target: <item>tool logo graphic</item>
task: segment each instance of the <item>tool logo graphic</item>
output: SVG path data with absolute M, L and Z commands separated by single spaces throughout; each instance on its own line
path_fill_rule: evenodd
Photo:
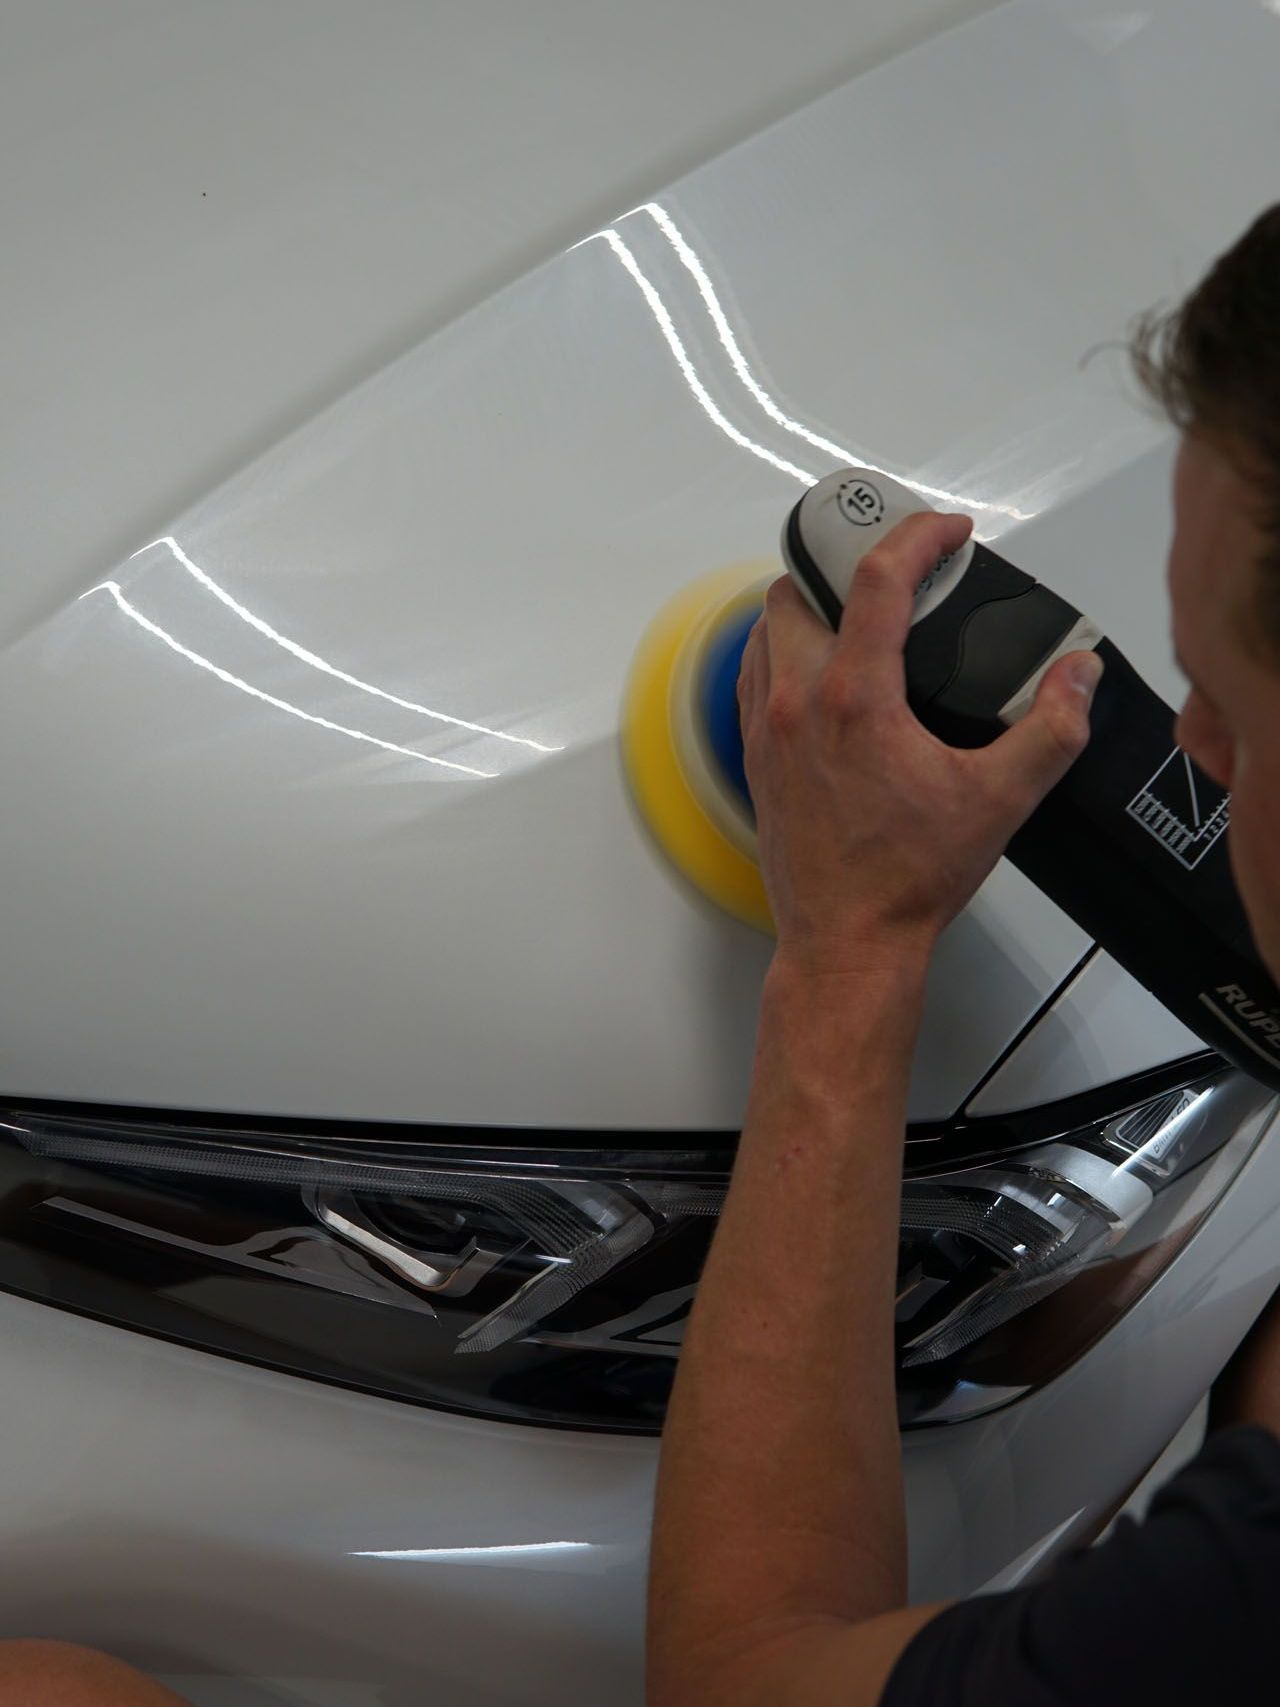
M 1203 992 L 1198 997 L 1199 1002 L 1212 1012 L 1258 1055 L 1272 1064 L 1280 1052 L 1280 1019 L 1276 1011 L 1255 1000 L 1238 984 L 1228 983 L 1217 987 L 1213 993 Z M 1231 1009 L 1232 1018 L 1223 1009 Z
M 845 480 L 839 485 L 837 501 L 840 512 L 848 520 L 858 526 L 876 525 L 885 518 L 885 499 L 879 489 L 868 480 L 858 475 Z
M 1189 871 L 1196 867 L 1228 827 L 1230 796 L 1201 773 L 1181 749 L 1176 747 L 1132 801 L 1125 810 Z

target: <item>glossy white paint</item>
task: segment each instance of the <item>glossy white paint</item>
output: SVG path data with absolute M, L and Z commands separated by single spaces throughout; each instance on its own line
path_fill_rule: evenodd
M 752 131 L 946 24 L 981 10 L 985 0 L 861 0 L 854 17 L 843 0 L 712 0 L 693 8 L 676 1 L 489 0 L 474 9 L 439 0 L 218 0 L 45 0 L 29 7 L 11 0 L 2 9 L 0 148 L 10 168 L 0 183 L 2 328 L 8 409 L 0 422 L 5 634 L 21 632 L 334 397 L 496 289 Z
M 1204 1048 L 1202 1042 L 1102 951 L 1088 961 L 1026 1038 L 968 1104 L 966 1112 L 972 1116 L 997 1115 L 1068 1097 Z
M 1055 578 L 1139 655 L 1157 630 L 1165 500 L 1128 475 L 1161 439 L 1091 347 L 1121 332 L 1134 307 L 1181 285 L 1270 184 L 1258 137 L 1275 20 L 1239 5 L 1214 20 L 1170 3 L 1119 42 L 1080 7 L 1012 6 L 893 62 L 749 141 L 451 322 L 179 515 L 63 590 L 43 621 L 11 638 L 0 674 L 1 765 L 8 789 L 9 952 L 24 974 L 0 995 L 0 1083 L 25 1094 L 334 1116 L 663 1129 L 737 1123 L 766 944 L 686 895 L 637 829 L 615 757 L 619 687 L 645 621 L 679 583 L 717 564 L 760 555 L 802 482 L 848 455 L 912 475 L 930 494 L 972 506 L 983 530 L 1035 568 L 1065 509 L 1090 510 L 1109 480 L 1129 534 L 1092 533 Z M 910 1111 L 936 1117 L 956 1106 L 1080 955 L 1082 935 L 1028 885 L 1003 870 L 952 934 L 937 965 Z M 1171 202 L 1151 164 L 1166 147 L 1179 162 L 1196 117 L 1147 101 L 1148 78 L 1183 53 L 1255 84 L 1212 121 L 1212 145 L 1242 162 L 1226 189 L 1194 176 Z M 1086 556 L 1102 549 L 1111 570 L 1095 590 Z
M 52 1634 L 107 1646 L 175 1682 L 198 1707 L 372 1707 L 392 1700 L 465 1699 L 471 1707 L 537 1707 L 640 1702 L 641 1606 L 655 1443 L 478 1423 L 383 1402 L 225 1362 L 6 1297 L 0 1299 L 0 1358 L 24 1377 L 4 1382 L 2 1409 L 7 1464 L 0 1557 L 3 1632 Z M 1127 1317 L 1081 1363 L 1039 1394 L 980 1420 L 908 1436 L 905 1460 L 915 1599 L 944 1598 L 1007 1580 L 1090 1529 L 1175 1433 L 1274 1285 L 1280 1207 L 1280 1143 L 1264 1142 L 1203 1229 Z

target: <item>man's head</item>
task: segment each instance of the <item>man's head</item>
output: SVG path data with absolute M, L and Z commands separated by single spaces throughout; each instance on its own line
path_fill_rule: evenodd
M 1280 976 L 1280 210 L 1279 205 L 1260 217 L 1174 314 L 1144 320 L 1134 344 L 1138 375 L 1184 434 L 1174 480 L 1175 527 L 1169 565 L 1174 644 L 1190 688 L 1179 722 L 1178 739 L 1195 760 L 1233 793 L 1230 847 L 1236 877 L 1262 953 L 1273 973 Z

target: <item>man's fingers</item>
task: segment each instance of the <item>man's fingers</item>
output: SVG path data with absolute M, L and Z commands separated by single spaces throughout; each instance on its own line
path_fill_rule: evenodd
M 887 688 L 902 683 L 902 652 L 908 637 L 916 589 L 943 556 L 958 549 L 970 535 L 973 520 L 963 515 L 923 512 L 903 519 L 862 558 L 854 573 L 839 632 L 840 667 L 856 670 L 860 677 Z
M 1089 714 L 1094 692 L 1103 670 L 1103 660 L 1093 651 L 1081 651 L 1062 658 L 1045 674 L 1031 709 L 1019 722 L 982 752 L 980 762 L 1000 792 L 1021 801 L 1028 815 L 1060 780 L 1087 745 L 1090 733 Z
M 754 631 L 740 680 L 742 704 L 764 702 L 774 680 L 793 682 L 811 678 L 831 666 L 843 680 L 879 696 L 903 693 L 903 649 L 908 634 L 916 589 L 943 556 L 961 547 L 972 529 L 970 517 L 923 512 L 900 522 L 864 557 L 855 570 L 838 634 L 834 639 L 825 623 L 815 616 L 788 575 L 777 579 L 766 592 L 765 622 Z M 765 654 L 764 670 L 747 664 L 753 650 Z
M 823 667 L 833 646 L 833 636 L 825 624 L 811 612 L 789 577 L 783 576 L 767 587 L 764 613 L 751 631 L 739 678 L 739 701 L 744 714 L 749 714 L 752 706 L 765 704 L 776 683 L 785 683 L 788 699 Z
M 762 703 L 767 696 L 769 680 L 769 647 L 766 623 L 763 612 L 751 629 L 742 657 L 737 684 L 737 694 L 741 721 L 749 718 L 755 705 Z
M 810 672 L 824 663 L 832 644 L 832 635 L 826 624 L 814 614 L 789 575 L 783 575 L 769 585 L 766 592 L 765 611 L 768 647 L 772 664 L 781 669 L 803 669 Z

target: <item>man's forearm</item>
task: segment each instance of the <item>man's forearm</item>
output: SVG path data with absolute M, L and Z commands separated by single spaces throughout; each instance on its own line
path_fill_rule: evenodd
M 905 1543 L 892 1359 L 893 1305 L 905 1098 L 927 960 L 927 946 L 897 948 L 864 975 L 823 980 L 777 959 L 766 981 L 750 1102 L 733 1183 L 691 1321 L 666 1430 L 654 1536 L 650 1659 L 652 1700 L 681 1699 L 693 1683 L 770 1636 L 804 1621 L 857 1621 L 900 1605 L 905 1593 Z
M 1276 1292 L 1212 1387 L 1209 1416 L 1210 1428 L 1218 1428 L 1241 1424 L 1260 1425 L 1280 1434 L 1280 1292 Z

